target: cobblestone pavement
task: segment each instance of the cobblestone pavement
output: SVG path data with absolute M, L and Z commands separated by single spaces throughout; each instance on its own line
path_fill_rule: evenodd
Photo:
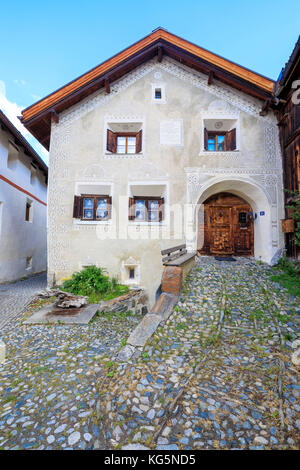
M 23 309 L 25 305 L 32 297 L 35 293 L 46 287 L 47 280 L 46 277 L 46 273 L 36 275 L 24 280 L 11 283 L 0 284 L 0 329 L 7 323 L 15 318 Z
M 115 373 L 105 385 L 97 384 L 103 398 L 98 403 L 103 424 L 102 439 L 108 448 L 146 448 L 166 450 L 192 449 L 299 449 L 300 409 L 299 397 L 300 393 L 299 374 L 291 362 L 292 342 L 300 337 L 300 303 L 268 278 L 272 269 L 246 259 L 240 259 L 235 262 L 217 261 L 213 258 L 199 258 L 187 281 L 182 295 L 174 313 L 163 327 L 159 328 L 140 354 L 128 364 L 121 364 L 116 367 Z
M 122 339 L 125 339 L 140 321 L 142 317 L 132 317 L 128 312 L 116 315 L 104 315 L 95 319 L 88 326 L 70 325 L 22 325 L 24 315 L 16 321 L 7 324 L 0 332 L 0 338 L 6 343 L 7 359 L 0 367 L 0 449 L 40 449 L 90 449 L 102 446 L 98 439 L 99 431 L 97 412 L 97 401 L 99 397 L 96 388 L 96 381 L 110 376 L 112 363 L 110 358 L 122 348 Z
M 198 260 L 186 283 L 178 305 L 166 324 L 159 328 L 144 348 L 128 363 L 120 364 L 113 360 L 140 318 L 123 314 L 101 316 L 87 326 L 46 325 L 22 326 L 22 317 L 7 324 L 0 332 L 0 337 L 7 344 L 7 359 L 0 367 L 0 449 L 93 449 L 136 448 L 167 449 L 299 449 L 300 408 L 299 401 L 299 373 L 291 362 L 292 342 L 300 337 L 300 303 L 269 279 L 271 268 L 245 259 L 234 262 L 217 262 L 213 258 L 202 258 Z

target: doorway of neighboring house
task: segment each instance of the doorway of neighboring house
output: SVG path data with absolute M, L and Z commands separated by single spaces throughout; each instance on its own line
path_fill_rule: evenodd
M 202 247 L 198 247 L 199 254 L 226 256 L 234 255 L 237 256 L 253 256 L 254 252 L 254 235 L 253 212 L 251 206 L 241 198 L 233 194 L 224 192 L 212 196 L 204 202 L 204 223 L 199 225 L 198 229 L 199 233 L 198 240 L 203 239 Z

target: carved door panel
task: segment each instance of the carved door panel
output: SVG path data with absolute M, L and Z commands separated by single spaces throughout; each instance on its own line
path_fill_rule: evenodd
M 232 207 L 220 206 L 214 207 L 210 207 L 208 213 L 208 233 L 209 238 L 210 252 L 214 254 L 232 254 L 233 252 L 232 222 Z
M 251 207 L 247 204 L 244 205 L 239 205 L 234 208 L 233 222 L 234 244 L 234 250 L 235 254 L 240 255 L 253 255 L 253 243 L 254 239 L 253 234 L 253 221 L 248 214 L 251 213 Z

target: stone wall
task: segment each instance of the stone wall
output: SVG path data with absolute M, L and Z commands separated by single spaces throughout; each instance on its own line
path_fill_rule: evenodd
M 107 301 L 100 302 L 99 312 L 113 313 L 130 311 L 136 315 L 144 315 L 148 313 L 148 297 L 143 289 L 132 289 L 129 293 Z

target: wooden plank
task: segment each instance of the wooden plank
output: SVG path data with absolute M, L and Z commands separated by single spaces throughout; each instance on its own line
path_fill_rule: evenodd
M 191 259 L 196 256 L 196 252 L 191 252 L 193 253 L 188 253 L 172 261 L 163 264 L 166 266 L 180 266 Z
M 165 262 L 166 262 L 174 260 L 187 253 L 187 250 L 184 250 L 180 251 L 176 254 L 169 256 L 166 257 L 162 259 L 163 264 Z
M 182 245 L 177 246 L 167 249 L 162 250 L 161 253 L 163 255 L 170 253 L 171 253 L 178 250 L 182 250 L 186 248 L 186 244 L 182 244 Z
M 110 89 L 110 82 L 108 78 L 106 77 L 104 82 L 105 84 L 106 93 L 107 93 L 109 94 L 111 90 Z

